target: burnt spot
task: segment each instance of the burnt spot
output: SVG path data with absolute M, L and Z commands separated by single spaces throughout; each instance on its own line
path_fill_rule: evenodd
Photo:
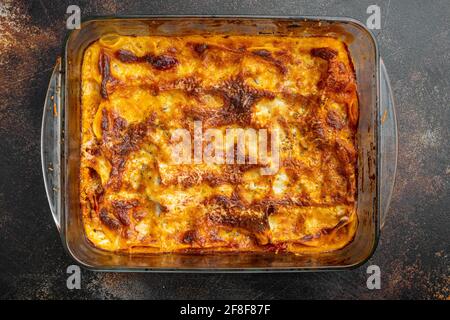
M 201 56 L 209 47 L 208 44 L 204 43 L 194 43 L 190 44 L 195 52 L 199 55 Z
M 343 128 L 345 124 L 344 121 L 335 110 L 331 110 L 329 111 L 328 111 L 326 120 L 328 125 L 333 128 L 339 130 Z
M 131 222 L 129 212 L 129 211 L 140 204 L 137 200 L 130 200 L 128 201 L 114 201 L 111 203 L 113 210 L 114 213 L 122 224 L 126 226 L 129 226 Z
M 181 235 L 181 242 L 185 244 L 190 244 L 190 245 L 194 243 L 197 238 L 197 235 L 196 230 L 189 230 L 185 232 Z
M 314 57 L 318 57 L 325 60 L 330 60 L 334 59 L 337 55 L 339 53 L 335 50 L 327 47 L 323 47 L 321 48 L 315 48 L 311 49 L 310 54 Z
M 329 64 L 327 73 L 327 77 L 324 83 L 325 88 L 330 91 L 336 93 L 340 93 L 346 90 L 347 86 L 353 81 L 353 76 L 351 72 L 347 68 L 343 62 L 337 61 L 332 60 Z
M 176 66 L 178 63 L 177 59 L 171 56 L 167 55 L 160 55 L 162 56 L 157 56 L 153 58 L 150 62 L 155 69 L 162 70 L 167 70 L 172 68 Z
M 100 211 L 99 216 L 101 222 L 110 229 L 113 230 L 117 230 L 119 229 L 121 225 L 119 221 L 114 217 L 109 214 L 107 209 L 106 208 L 102 208 Z
M 100 147 L 97 141 L 93 144 L 89 146 L 86 147 L 86 152 L 91 155 L 94 156 L 100 156 L 101 152 Z
M 127 210 L 117 210 L 117 216 L 119 220 L 123 225 L 128 226 L 130 225 L 130 218 Z
M 139 205 L 139 201 L 135 199 L 131 199 L 133 200 L 117 200 L 112 202 L 112 205 L 114 208 L 129 209 L 136 207 Z
M 134 124 L 130 125 L 123 135 L 121 141 L 114 145 L 114 149 L 115 153 L 121 156 L 127 156 L 131 152 L 137 150 L 140 142 L 146 136 L 147 132 L 147 127 L 143 122 L 138 124 Z
M 258 92 L 252 89 L 244 84 L 242 78 L 236 78 L 225 82 L 218 90 L 222 93 L 222 95 L 225 100 L 225 105 L 229 110 L 231 112 L 235 114 L 243 114 L 249 111 L 250 108 L 254 103 L 259 96 Z
M 101 126 L 102 132 L 106 132 L 109 128 L 109 117 L 108 111 L 104 108 L 103 110 L 102 108 L 102 113 Z
M 168 55 L 157 55 L 157 56 L 150 54 L 145 55 L 140 57 L 136 56 L 133 52 L 126 50 L 121 49 L 121 50 L 116 51 L 115 55 L 117 59 L 124 63 L 138 63 L 145 62 L 150 64 L 154 68 L 158 70 L 162 70 L 162 71 L 171 69 L 177 65 L 179 61 L 175 57 Z
M 274 99 L 274 93 L 264 90 L 256 89 L 245 84 L 242 77 L 238 75 L 238 77 L 227 80 L 213 90 L 223 98 L 224 104 L 222 108 L 215 117 L 216 125 L 223 125 L 235 123 L 242 125 L 248 125 L 251 121 L 252 108 L 256 102 L 263 98 Z
M 244 48 L 238 48 L 238 49 L 225 46 L 221 45 L 214 44 L 200 43 L 188 42 L 187 45 L 188 46 L 199 56 L 203 56 L 204 54 L 207 50 L 216 51 L 223 51 L 235 54 L 241 55 L 241 54 L 246 52 Z
M 138 62 L 139 60 L 139 59 L 135 54 L 128 50 L 119 49 L 115 54 L 117 59 L 118 58 L 121 62 L 127 63 Z
M 127 126 L 127 121 L 123 118 L 119 116 L 117 116 L 113 118 L 113 130 L 116 132 L 120 131 L 126 128 Z
M 196 97 L 198 96 L 202 89 L 201 84 L 200 86 L 200 81 L 194 77 L 185 77 L 187 78 L 178 79 L 175 83 L 175 88 L 186 92 L 188 95 Z
M 100 175 L 95 169 L 88 167 L 88 175 L 91 180 L 96 183 L 96 187 L 94 191 L 99 194 L 103 193 L 103 189 L 101 183 L 101 179 Z
M 215 204 L 220 206 L 224 208 L 231 208 L 244 209 L 244 204 L 240 201 L 239 196 L 235 193 L 234 193 L 229 197 L 221 195 L 216 195 L 206 200 L 205 204 Z

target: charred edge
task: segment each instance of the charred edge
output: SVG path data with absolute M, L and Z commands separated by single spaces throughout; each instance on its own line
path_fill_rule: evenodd
M 321 48 L 315 48 L 311 49 L 310 54 L 314 57 L 318 57 L 320 58 L 328 61 L 333 59 L 337 56 L 338 52 L 335 50 L 327 47 L 323 47 Z
M 287 73 L 287 69 L 281 61 L 273 57 L 270 51 L 263 49 L 258 49 L 260 50 L 255 50 L 251 52 L 254 55 L 259 57 L 268 62 L 273 64 L 280 72 L 283 75 Z
M 338 171 L 345 179 L 347 183 L 347 194 L 343 194 L 339 195 L 339 200 L 347 204 L 353 201 L 354 196 L 356 191 L 355 189 L 354 180 L 350 177 L 356 172 L 356 167 L 357 153 L 356 149 L 353 145 L 348 143 L 345 141 L 338 138 L 335 142 L 334 147 L 336 157 L 340 164 Z M 351 197 L 347 197 L 350 193 Z
M 171 69 L 175 67 L 179 62 L 175 57 L 167 55 L 161 55 L 155 56 L 151 54 L 147 54 L 138 58 L 133 52 L 126 50 L 121 49 L 116 52 L 115 55 L 117 59 L 124 63 L 138 63 L 145 62 L 150 64 L 154 68 L 162 71 Z
M 216 45 L 217 44 L 196 43 L 190 42 L 186 44 L 200 57 L 202 57 L 206 51 L 212 49 L 226 51 L 231 53 L 240 55 L 241 54 L 246 52 L 244 48 L 238 49 L 238 50 L 224 46 Z
M 106 208 L 103 208 L 100 210 L 99 217 L 102 223 L 110 229 L 113 230 L 117 230 L 119 229 L 121 225 L 119 221 L 114 217 L 110 216 Z
M 187 43 L 192 49 L 199 57 L 203 57 L 204 53 L 209 49 L 215 49 L 224 51 L 239 55 L 251 55 L 259 57 L 268 62 L 272 64 L 283 74 L 287 74 L 287 69 L 280 60 L 275 59 L 272 55 L 270 51 L 264 49 L 260 49 L 252 51 L 251 52 L 247 51 L 245 47 L 235 49 L 223 46 L 214 45 L 203 43 Z
M 328 61 L 327 73 L 323 76 L 318 85 L 319 89 L 325 89 L 328 93 L 332 93 L 338 101 L 345 101 L 349 93 L 351 94 L 356 88 L 354 84 L 354 71 L 348 69 L 344 63 L 336 59 L 338 53 L 334 50 L 329 48 L 316 48 L 311 50 L 311 56 L 319 57 Z
M 335 93 L 344 93 L 348 85 L 352 82 L 353 78 L 351 73 L 347 69 L 344 63 L 337 61 L 332 60 L 329 64 L 326 82 L 325 80 L 325 85 L 327 89 Z
M 102 97 L 105 99 L 109 98 L 108 97 L 107 86 L 108 83 L 111 79 L 112 78 L 110 70 L 110 59 L 108 55 L 103 52 L 101 52 L 99 58 L 98 66 L 102 79 L 101 84 L 101 88 L 100 92 Z

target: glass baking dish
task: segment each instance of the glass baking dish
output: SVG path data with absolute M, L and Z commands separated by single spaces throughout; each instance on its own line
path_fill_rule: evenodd
M 45 187 L 52 214 L 65 247 L 76 262 L 90 269 L 108 271 L 176 271 L 221 272 L 334 270 L 359 266 L 369 259 L 377 245 L 381 227 L 387 213 L 394 182 L 397 157 L 397 131 L 394 106 L 386 70 L 379 55 L 375 39 L 362 23 L 348 18 L 318 17 L 191 16 L 129 16 L 93 18 L 82 23 L 81 29 L 72 31 L 66 39 L 63 57 L 58 59 L 50 81 L 43 113 L 41 139 L 41 157 Z M 358 190 L 357 211 L 359 222 L 355 238 L 349 245 L 340 250 L 319 254 L 265 253 L 241 253 L 193 254 L 179 253 L 144 255 L 128 255 L 103 251 L 92 246 L 85 235 L 80 213 L 79 188 L 81 66 L 83 53 L 87 46 L 104 35 L 113 33 L 127 35 L 178 35 L 211 34 L 299 36 L 331 36 L 341 38 L 347 45 L 352 57 L 359 89 L 360 116 L 357 136 L 358 152 Z

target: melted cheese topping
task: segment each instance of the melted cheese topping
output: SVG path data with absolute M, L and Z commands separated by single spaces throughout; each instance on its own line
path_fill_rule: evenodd
M 104 250 L 149 253 L 181 251 L 258 251 L 323 252 L 342 248 L 353 239 L 357 227 L 356 206 L 356 163 L 357 153 L 355 139 L 358 117 L 357 91 L 351 61 L 344 43 L 334 38 L 305 38 L 261 36 L 238 36 L 132 37 L 109 35 L 90 45 L 85 52 L 82 69 L 82 114 L 80 192 L 83 220 L 88 239 L 96 246 Z M 196 120 L 202 120 L 203 132 L 211 128 L 223 133 L 229 128 L 262 129 L 278 128 L 280 133 L 280 163 L 274 175 L 262 175 L 258 164 L 197 163 L 175 164 L 171 161 L 171 132 L 181 128 L 192 134 Z M 226 140 L 222 152 L 235 147 L 235 142 Z

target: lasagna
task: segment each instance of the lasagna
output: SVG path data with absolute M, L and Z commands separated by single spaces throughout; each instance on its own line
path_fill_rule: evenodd
M 163 36 L 130 36 L 108 35 L 91 44 L 85 51 L 82 66 L 80 194 L 82 218 L 87 238 L 96 247 L 109 251 L 129 253 L 206 252 L 266 252 L 319 253 L 340 249 L 352 241 L 357 227 L 356 200 L 358 99 L 356 82 L 351 58 L 344 42 L 333 37 L 293 37 L 220 35 L 167 37 Z M 239 129 L 243 132 L 264 133 L 268 138 L 267 161 L 263 163 L 248 140 L 238 147 L 239 140 L 225 138 L 230 129 Z M 208 143 L 205 133 L 212 128 L 216 134 L 215 155 L 244 152 L 242 161 L 229 161 L 215 157 L 216 161 L 203 161 Z M 174 162 L 174 146 L 179 144 L 173 133 L 181 131 L 197 137 L 197 142 L 187 143 L 187 162 Z M 273 147 L 275 134 L 278 148 Z M 200 152 L 194 150 L 197 143 Z

